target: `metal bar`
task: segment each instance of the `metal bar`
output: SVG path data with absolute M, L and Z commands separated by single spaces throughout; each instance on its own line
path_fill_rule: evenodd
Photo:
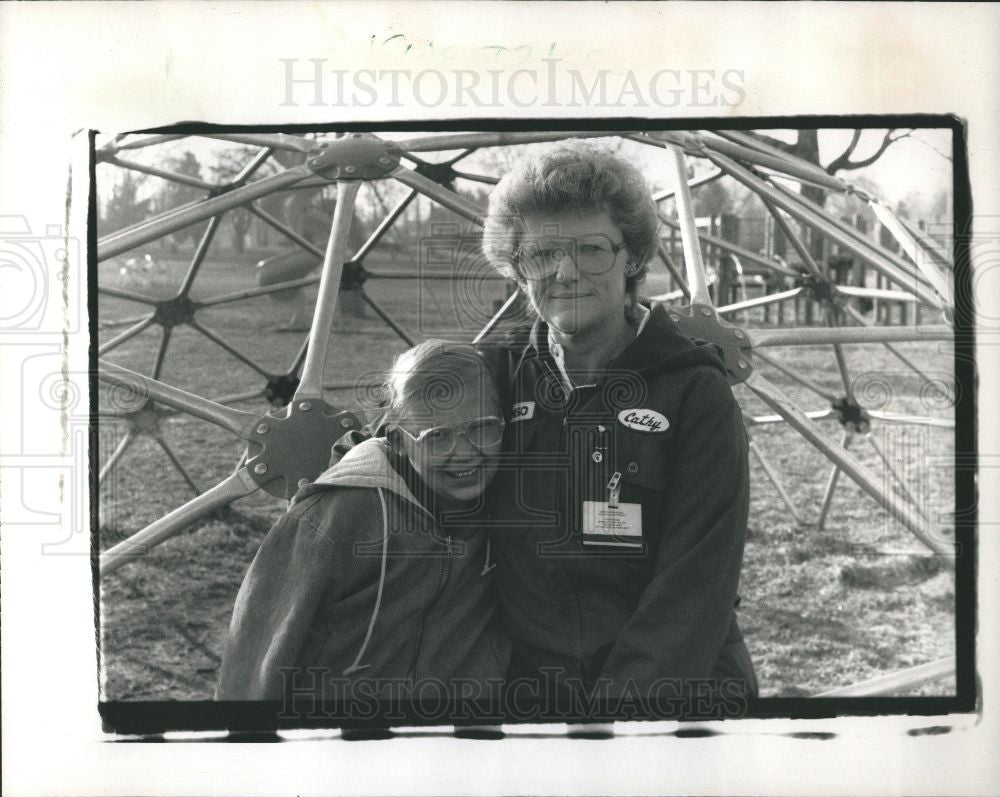
M 790 199 L 788 194 L 772 184 L 767 183 L 738 164 L 722 155 L 710 153 L 709 157 L 734 178 L 769 200 L 797 219 L 812 226 L 825 236 L 865 261 L 889 279 L 913 291 L 925 302 L 939 309 L 943 306 L 942 298 L 927 285 L 919 283 L 912 275 L 887 259 L 883 253 L 872 248 L 868 242 L 862 242 L 852 236 L 845 234 L 824 214 L 807 206 L 800 201 Z
M 667 303 L 677 300 L 687 298 L 680 289 L 676 289 L 676 290 L 665 293 L 653 295 L 645 295 L 643 298 L 647 299 L 652 302 Z
M 231 432 L 242 439 L 248 439 L 248 429 L 255 419 L 256 415 L 230 408 L 163 383 L 104 360 L 99 360 L 98 378 L 107 383 L 123 387 L 165 405 L 214 424 Z
M 262 375 L 266 377 L 270 376 L 269 372 L 248 357 L 219 336 L 193 319 L 189 323 L 192 327 L 200 332 L 206 337 L 228 352 L 234 357 Z
M 210 307 L 290 289 L 299 288 L 318 283 L 320 279 L 319 274 L 298 279 L 255 288 L 251 288 L 229 294 L 202 300 L 196 303 L 201 307 Z
M 473 345 L 478 344 L 486 338 L 506 315 L 510 312 L 511 308 L 516 304 L 521 293 L 519 286 L 506 300 L 499 309 L 479 332 L 472 341 Z
M 112 155 L 104 158 L 104 162 L 123 168 L 143 173 L 199 189 L 209 191 L 217 187 L 215 184 L 187 175 L 155 167 L 122 159 Z
M 151 135 L 145 138 L 124 143 L 116 143 L 114 149 L 116 151 L 142 148 L 172 141 L 187 137 L 187 134 L 159 134 L 157 135 Z
M 850 403 L 855 403 L 853 391 L 846 359 L 845 353 L 841 344 L 833 344 L 835 357 L 845 396 Z M 828 305 L 826 308 L 826 317 L 828 326 L 832 327 L 837 326 L 836 321 L 836 310 Z
M 922 542 L 933 551 L 945 557 L 953 565 L 954 545 L 941 540 L 912 506 L 894 494 L 883 492 L 878 477 L 827 436 L 815 423 L 804 415 L 780 390 L 755 371 L 743 382 L 779 414 L 809 442 L 841 469 L 888 512 L 905 526 Z
M 687 181 L 685 155 L 678 146 L 672 146 L 668 150 L 672 153 L 676 191 L 676 203 L 681 233 L 687 279 L 691 292 L 691 303 L 711 307 L 712 303 L 708 288 L 707 277 L 702 257 L 699 235 L 696 227 L 693 204 Z
M 788 300 L 799 296 L 805 289 L 800 287 L 784 291 L 753 298 L 732 304 L 719 307 L 717 312 L 720 314 L 736 312 L 760 306 L 768 305 Z
M 400 338 L 406 342 L 408 346 L 414 346 L 417 342 L 373 299 L 363 289 L 359 289 L 361 297 Z
M 753 425 L 760 425 L 785 422 L 785 418 L 780 415 L 752 416 L 744 415 L 744 422 Z M 818 411 L 809 411 L 804 413 L 805 416 L 814 420 L 830 417 L 834 412 L 832 408 Z
M 156 215 L 152 218 L 141 221 L 116 230 L 103 236 L 101 240 L 107 241 L 115 237 L 148 229 L 151 225 L 162 222 L 185 210 L 196 207 L 206 200 L 202 197 L 182 204 Z
M 840 469 L 838 465 L 834 464 L 831 469 L 824 489 L 824 493 L 818 517 L 816 523 L 817 530 L 823 530 L 825 526 L 825 522 L 834 496 L 840 473 Z M 842 443 L 846 449 L 850 441 L 850 435 L 846 433 Z
M 797 252 L 805 268 L 815 277 L 828 282 L 821 268 L 816 262 L 807 248 L 785 219 L 781 215 L 779 210 L 770 202 L 762 200 L 775 222 Z
M 787 153 L 773 154 L 727 141 L 722 138 L 707 138 L 700 134 L 663 132 L 656 135 L 664 142 L 663 146 L 676 146 L 687 150 L 690 154 L 711 158 L 712 154 L 735 159 L 774 169 L 782 173 L 814 181 L 826 188 L 844 194 L 848 187 L 844 182 L 828 174 L 817 166 Z M 711 149 L 712 153 L 704 152 Z
M 160 177 L 173 183 L 179 183 L 206 191 L 210 191 L 217 187 L 215 183 L 210 183 L 188 174 L 181 174 L 177 172 L 173 172 L 168 169 L 162 169 L 157 166 L 148 166 L 144 163 L 138 163 L 120 158 L 114 155 L 104 158 L 104 162 L 116 166 L 156 177 Z
M 467 199 L 415 171 L 399 166 L 390 175 L 402 183 L 433 199 L 443 206 L 478 225 L 483 227 L 485 211 Z
M 454 170 L 457 177 L 470 181 L 496 185 L 500 179 L 492 176 L 475 174 Z
M 658 243 L 658 253 L 670 273 L 685 297 L 690 299 L 691 292 L 686 280 L 680 272 L 662 241 Z
M 296 374 L 304 361 L 308 348 L 308 335 L 303 340 L 303 341 L 294 357 L 290 366 L 285 375 L 288 376 Z
M 715 135 L 730 141 L 735 144 L 750 148 L 777 157 L 783 158 L 794 157 L 789 153 L 766 142 L 755 138 L 746 133 L 740 131 L 730 130 L 712 130 L 711 132 Z
M 279 220 L 270 214 L 253 204 L 249 204 L 246 209 L 260 219 L 318 258 L 321 262 L 324 255 L 323 250 L 309 241 Z
M 929 325 L 917 327 L 867 327 L 759 329 L 747 330 L 753 346 L 818 345 L 840 343 L 875 343 L 901 341 L 949 341 L 954 339 L 954 332 L 950 327 L 943 325 Z
M 213 399 L 216 403 L 225 405 L 228 404 L 237 403 L 261 397 L 265 394 L 265 389 L 257 389 L 257 390 L 241 392 L 242 393 L 231 394 Z
M 308 349 L 300 383 L 295 394 L 295 399 L 307 397 L 321 398 L 324 366 L 334 319 L 348 242 L 348 237 L 353 215 L 355 201 L 361 182 L 340 180 L 337 184 L 337 196 L 335 210 L 323 263 L 319 291 L 308 339 Z
M 562 140 L 568 138 L 590 138 L 622 135 L 618 132 L 572 131 L 551 131 L 547 132 L 466 133 L 432 136 L 396 141 L 400 148 L 406 152 L 426 152 L 515 145 Z
M 789 378 L 807 388 L 831 403 L 836 400 L 836 396 L 807 377 L 796 373 L 778 362 L 756 350 L 752 353 L 757 357 L 784 374 Z
M 834 344 L 833 348 L 838 369 L 847 400 L 853 404 L 854 400 L 853 391 L 844 351 L 842 345 L 838 344 Z
M 172 332 L 172 327 L 168 325 L 163 325 L 161 329 L 161 337 L 156 356 L 152 373 L 152 379 L 159 380 Z
M 700 138 L 705 147 L 726 156 L 774 170 L 783 174 L 809 181 L 828 190 L 843 194 L 848 192 L 849 185 L 835 176 L 829 174 L 821 167 L 790 154 L 773 148 L 769 153 L 759 146 L 747 146 L 720 138 Z
M 336 390 L 351 390 L 359 388 L 370 388 L 379 387 L 384 384 L 380 381 L 371 381 L 367 382 L 330 382 L 324 383 L 323 388 L 325 391 Z
M 871 417 L 888 423 L 894 423 L 952 429 L 955 427 L 955 422 L 951 419 L 936 418 L 894 413 L 876 410 L 869 410 L 868 413 Z
M 840 698 L 891 695 L 907 689 L 911 689 L 955 675 L 956 667 L 954 659 L 948 658 L 919 665 L 890 674 L 876 677 L 859 683 L 822 692 L 812 697 L 833 697 Z
M 121 319 L 109 320 L 99 322 L 98 327 L 100 330 L 109 329 L 113 327 L 126 325 L 127 324 L 134 324 L 147 317 L 144 315 Z
M 350 262 L 354 263 L 361 262 L 369 252 L 399 217 L 418 194 L 417 190 L 411 189 L 382 220 L 364 243 L 353 256 Z
M 254 156 L 230 182 L 230 185 L 237 186 L 241 185 L 247 181 L 274 153 L 274 148 L 270 147 L 266 147 Z
M 133 440 L 133 435 L 130 429 L 124 435 L 108 459 L 101 468 L 98 477 L 98 484 L 102 484 L 109 473 L 120 458 L 125 452 Z
M 106 576 L 142 556 L 153 547 L 182 532 L 193 523 L 219 508 L 256 491 L 259 487 L 251 478 L 246 468 L 242 468 L 214 487 L 154 522 L 141 531 L 106 551 L 100 558 L 100 575 Z
M 447 273 L 403 272 L 367 271 L 368 279 L 403 280 L 430 280 L 453 281 L 457 279 L 474 279 L 478 281 L 495 281 L 506 282 L 508 279 L 496 273 L 481 274 L 467 273 Z
M 938 260 L 939 264 L 950 270 L 953 269 L 952 258 L 945 247 L 931 236 L 923 231 L 916 225 L 904 218 L 897 217 L 902 224 L 906 227 L 913 237 L 921 243 L 922 247 L 932 254 Z
M 197 496 L 201 491 L 184 467 L 182 463 L 162 435 L 156 434 L 153 437 L 171 462 L 181 475 L 184 480 Z
M 120 333 L 116 336 L 102 345 L 98 349 L 98 354 L 101 355 L 108 353 L 118 346 L 135 336 L 151 325 L 154 321 L 154 315 L 151 314 L 144 319 L 128 329 Z
M 207 138 L 228 141 L 275 149 L 287 150 L 302 153 L 307 153 L 316 148 L 317 142 L 309 139 L 285 134 L 239 134 L 203 133 L 198 135 Z
M 222 213 L 211 218 L 197 246 L 186 274 L 174 297 L 178 298 L 187 294 L 207 253 L 216 232 L 221 223 Z
M 154 219 L 140 228 L 110 235 L 98 241 L 98 260 L 104 260 L 223 212 L 244 205 L 253 200 L 286 188 L 312 174 L 305 165 L 288 169 L 279 174 L 256 181 L 213 198 L 208 198 L 191 207 L 185 208 L 164 218 Z
M 750 452 L 754 454 L 768 478 L 777 490 L 797 524 L 802 524 L 802 520 L 783 485 L 755 441 L 750 440 L 749 445 Z
M 799 186 L 809 186 L 821 189 L 826 193 L 832 190 L 821 181 L 813 180 L 803 176 L 793 176 L 779 172 L 769 167 L 764 167 L 759 170 L 760 175 L 772 183 L 777 180 L 791 182 Z
M 834 285 L 836 292 L 849 297 L 860 297 L 885 300 L 890 301 L 915 302 L 920 301 L 913 294 L 903 291 L 898 291 L 887 289 Z
M 926 374 L 896 348 L 889 343 L 883 341 L 882 345 L 919 376 L 927 382 L 933 381 Z M 868 327 L 874 326 L 874 323 L 869 321 L 859 312 L 850 306 L 846 304 L 843 308 L 847 315 L 863 326 Z
M 712 244 L 726 251 L 736 255 L 748 261 L 756 263 L 769 269 L 786 275 L 795 277 L 799 276 L 799 272 L 783 266 L 775 260 L 769 259 L 741 246 L 709 233 L 701 232 L 699 237 L 703 243 Z M 665 216 L 658 213 L 658 217 L 665 225 L 681 230 L 681 225 Z
M 871 446 L 882 461 L 884 466 L 893 478 L 908 500 L 915 506 L 919 506 L 918 502 L 910 491 L 881 448 L 876 442 L 873 434 L 869 432 L 865 437 Z
M 894 265 L 903 273 L 911 277 L 915 281 L 925 286 L 931 287 L 924 276 L 906 259 L 876 244 L 862 232 L 853 226 L 842 221 L 835 216 L 826 213 L 824 209 L 810 199 L 777 183 L 768 183 L 788 201 L 821 218 L 830 226 L 841 232 L 846 237 L 854 241 L 861 247 Z M 867 262 L 871 262 L 871 258 L 864 258 Z
M 695 177 L 688 181 L 688 185 L 691 189 L 713 182 L 723 176 L 724 172 L 717 168 L 714 172 L 708 172 L 702 175 Z M 653 201 L 657 203 L 666 199 L 673 197 L 676 193 L 676 189 L 671 188 L 652 194 Z
M 950 306 L 954 303 L 953 287 L 951 278 L 941 272 L 917 240 L 902 224 L 892 211 L 882 203 L 870 199 L 868 203 L 883 226 L 887 228 L 899 244 L 905 253 L 936 289 Z
M 154 305 L 158 304 L 159 300 L 153 297 L 129 293 L 129 292 L 114 288 L 105 286 L 98 286 L 98 292 L 110 296 L 121 299 L 150 305 Z

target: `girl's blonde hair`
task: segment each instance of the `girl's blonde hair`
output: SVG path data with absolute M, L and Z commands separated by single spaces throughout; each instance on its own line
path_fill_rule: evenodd
M 408 411 L 416 407 L 431 414 L 457 406 L 470 393 L 481 396 L 485 405 L 487 397 L 499 405 L 500 398 L 495 379 L 485 359 L 472 344 L 435 339 L 429 339 L 397 356 L 385 379 L 383 387 L 386 410 L 384 420 L 391 423 L 396 422 Z

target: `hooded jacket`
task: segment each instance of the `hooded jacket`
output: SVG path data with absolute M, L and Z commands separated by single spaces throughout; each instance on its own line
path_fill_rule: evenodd
M 374 438 L 355 446 L 336 464 L 296 494 L 291 507 L 266 536 L 238 592 L 215 697 L 224 700 L 275 700 L 291 693 L 329 700 L 350 699 L 363 681 L 366 696 L 407 700 L 415 684 L 432 677 L 439 684 L 454 678 L 481 683 L 504 676 L 510 647 L 498 628 L 487 537 L 482 531 L 462 531 L 470 522 L 453 513 L 434 517 L 390 462 L 391 450 L 384 439 Z
M 648 690 L 663 679 L 744 679 L 751 694 L 757 683 L 734 616 L 748 513 L 748 443 L 739 408 L 727 383 L 724 366 L 713 346 L 684 336 L 660 305 L 655 307 L 641 333 L 606 369 L 596 385 L 566 389 L 547 345 L 547 327 L 539 320 L 528 334 L 507 341 L 510 370 L 510 419 L 505 437 L 504 461 L 491 488 L 494 507 L 491 536 L 497 560 L 497 588 L 515 650 L 515 676 L 549 671 L 591 687 L 601 681 L 617 694 L 626 689 Z M 612 501 L 608 483 L 618 478 L 616 502 L 630 507 L 617 533 L 608 525 L 587 525 L 586 506 L 604 511 Z

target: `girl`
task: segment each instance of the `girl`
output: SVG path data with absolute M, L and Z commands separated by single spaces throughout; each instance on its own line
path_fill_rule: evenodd
M 482 494 L 494 474 L 504 423 L 496 387 L 480 354 L 470 346 L 431 339 L 400 355 L 386 381 L 388 411 L 378 435 L 355 446 L 335 465 L 297 493 L 292 506 L 263 541 L 238 594 L 215 697 L 226 700 L 276 700 L 293 694 L 299 703 L 314 709 L 318 701 L 349 701 L 360 697 L 393 700 L 412 698 L 424 680 L 434 679 L 436 689 L 462 679 L 460 697 L 489 699 L 486 690 L 504 676 L 509 645 L 498 630 L 487 539 L 482 531 L 469 529 Z

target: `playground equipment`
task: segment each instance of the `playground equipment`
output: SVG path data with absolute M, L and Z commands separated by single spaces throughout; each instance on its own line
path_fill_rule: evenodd
M 663 150 L 665 167 L 673 172 L 675 188 L 654 195 L 659 204 L 672 199 L 677 214 L 660 213 L 663 224 L 681 233 L 683 266 L 661 245 L 660 257 L 678 289 L 664 296 L 671 316 L 685 333 L 719 345 L 732 385 L 743 384 L 773 411 L 772 415 L 745 414 L 753 455 L 796 519 L 802 518 L 753 434 L 756 427 L 785 422 L 832 463 L 818 522 L 824 523 L 841 473 L 848 477 L 931 551 L 951 562 L 954 542 L 925 515 L 870 433 L 873 422 L 953 426 L 951 421 L 865 409 L 857 402 L 843 349 L 846 344 L 880 344 L 921 377 L 931 381 L 893 342 L 952 340 L 952 267 L 934 242 L 897 218 L 885 204 L 816 167 L 738 132 L 583 132 L 450 133 L 392 141 L 362 132 L 327 139 L 275 134 L 213 134 L 208 137 L 260 147 L 241 172 L 225 185 L 214 185 L 123 159 L 123 151 L 159 145 L 179 136 L 118 137 L 96 153 L 99 160 L 206 189 L 205 198 L 99 239 L 98 260 L 114 258 L 195 223 L 209 221 L 178 289 L 168 298 L 99 285 L 100 293 L 146 304 L 149 310 L 99 348 L 101 357 L 152 326 L 160 326 L 161 341 L 149 376 L 101 360 L 99 380 L 140 399 L 117 416 L 128 422 L 128 432 L 100 472 L 103 479 L 139 434 L 152 433 L 189 485 L 197 488 L 159 432 L 159 420 L 165 413 L 182 413 L 218 426 L 246 442 L 246 450 L 236 470 L 224 480 L 100 555 L 103 578 L 221 507 L 261 490 L 283 500 L 325 468 L 330 444 L 344 432 L 361 426 L 356 414 L 323 398 L 330 384 L 323 371 L 340 290 L 353 290 L 408 346 L 415 340 L 363 288 L 367 280 L 401 276 L 367 270 L 365 258 L 419 193 L 479 226 L 484 211 L 453 188 L 458 179 L 490 184 L 497 178 L 458 171 L 454 165 L 478 148 L 555 141 L 567 138 L 617 136 Z M 276 295 L 319 283 L 308 334 L 285 372 L 273 374 L 198 320 L 202 309 L 264 295 Z M 224 213 L 242 207 L 296 244 L 301 250 L 262 267 L 258 287 L 194 301 L 189 293 Z M 794 267 L 697 229 L 691 190 L 724 175 L 755 191 L 798 256 Z M 164 383 L 159 378 L 174 327 L 186 324 L 257 372 L 263 383 L 253 390 L 212 401 Z M 284 188 L 336 185 L 336 203 L 327 246 L 323 250 L 254 203 Z M 745 280 L 740 302 L 713 305 L 703 250 L 708 245 L 731 255 L 742 278 L 742 263 L 753 263 L 785 278 L 792 287 L 748 299 Z M 899 243 L 904 255 L 885 249 L 782 184 L 789 179 L 862 198 Z M 350 258 L 346 242 L 359 189 L 365 181 L 396 180 L 409 190 Z M 876 271 L 892 288 L 838 285 L 801 233 L 809 230 Z M 828 344 L 844 390 L 838 396 L 774 359 L 780 347 Z M 754 307 L 776 306 L 804 298 L 814 303 L 827 321 L 826 327 L 756 329 L 732 321 Z M 855 298 L 914 302 L 940 317 L 940 323 L 908 327 L 878 327 L 849 304 Z M 801 410 L 754 363 L 771 365 L 827 403 L 822 410 Z M 860 437 L 875 449 L 896 483 L 894 490 L 850 452 L 851 443 Z M 305 162 L 260 179 L 251 179 L 277 149 L 305 154 Z M 515 291 L 474 339 L 482 342 L 519 304 Z M 703 159 L 714 166 L 710 175 L 688 180 L 687 158 Z M 461 150 L 459 155 L 439 164 L 425 161 L 419 153 Z M 264 396 L 272 408 L 247 411 L 229 405 Z M 839 441 L 821 426 L 820 420 L 836 420 L 843 430 Z M 935 677 L 953 672 L 948 666 L 933 669 Z M 306 267 L 320 260 L 319 275 Z

